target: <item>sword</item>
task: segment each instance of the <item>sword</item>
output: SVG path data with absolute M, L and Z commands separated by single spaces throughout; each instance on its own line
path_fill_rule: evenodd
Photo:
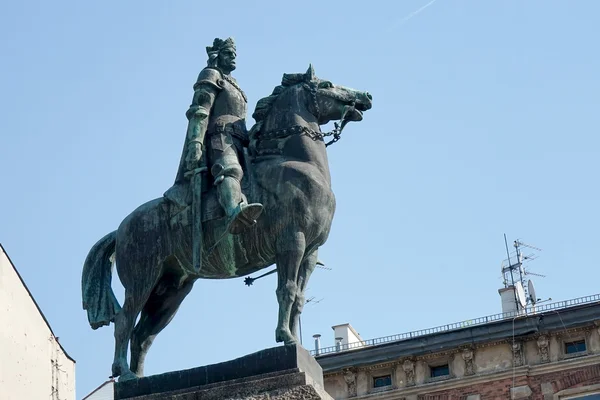
M 203 166 L 186 173 L 192 175 L 191 179 L 192 201 L 191 207 L 192 211 L 192 236 L 193 264 L 196 272 L 200 272 L 202 268 L 203 231 L 202 226 L 202 173 L 207 171 L 207 167 Z
M 192 214 L 192 257 L 193 267 L 198 274 L 202 268 L 203 231 L 202 228 L 202 186 L 203 184 L 202 173 L 207 171 L 206 162 L 206 157 L 203 144 L 206 131 L 207 116 L 208 112 L 202 107 L 192 105 L 186 113 L 189 122 L 186 136 L 190 139 L 189 146 L 193 143 L 200 144 L 201 149 L 200 158 L 197 163 L 198 167 L 186 172 L 183 176 L 189 176 L 192 193 L 192 202 L 191 206 Z

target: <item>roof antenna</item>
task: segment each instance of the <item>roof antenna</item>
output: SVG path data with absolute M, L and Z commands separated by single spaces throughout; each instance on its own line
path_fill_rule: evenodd
M 320 302 L 324 300 L 324 298 L 318 299 L 320 300 L 315 300 L 315 297 L 313 296 L 305 300 L 305 305 L 307 305 L 310 303 L 311 303 L 315 305 L 320 303 Z M 300 342 L 301 346 L 303 344 L 302 337 L 302 331 L 301 314 L 299 317 L 299 330 Z M 309 288 L 305 289 L 308 290 L 308 289 Z
M 511 284 L 514 288 L 515 283 L 514 280 L 513 270 L 513 266 L 510 259 L 510 254 L 507 242 L 506 234 L 504 234 L 504 237 L 507 255 L 508 267 L 507 267 L 510 272 Z M 517 293 L 516 289 L 515 291 L 514 289 L 514 296 L 515 304 L 518 304 Z M 506 279 L 504 280 L 505 288 L 508 287 L 506 280 Z M 502 271 L 504 274 L 507 268 L 503 268 Z
M 529 271 L 524 265 L 525 262 L 532 261 L 538 257 L 534 254 L 524 255 L 521 248 L 525 247 L 540 251 L 541 249 L 525 243 L 518 239 L 512 243 L 515 249 L 512 261 L 507 241 L 506 234 L 504 234 L 505 245 L 508 259 L 502 262 L 502 269 L 504 288 L 500 292 L 503 302 L 503 312 L 510 312 L 515 309 L 518 315 L 527 311 L 528 306 L 532 312 L 535 312 L 535 305 L 539 303 L 542 299 L 537 298 L 534 285 L 532 280 L 526 277 L 529 275 L 544 277 L 544 275 L 537 274 Z M 511 306 L 505 302 L 508 301 L 515 305 Z M 507 300 L 511 297 L 515 298 L 511 300 Z

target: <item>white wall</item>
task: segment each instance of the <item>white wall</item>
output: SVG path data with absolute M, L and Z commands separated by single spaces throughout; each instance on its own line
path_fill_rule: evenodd
M 93 392 L 89 395 L 82 400 L 114 400 L 114 383 L 115 382 L 111 381 L 106 382 Z
M 67 356 L 54 336 L 3 249 L 0 245 L 0 400 L 75 400 L 75 362 Z
M 341 338 L 341 343 L 343 349 L 345 345 L 346 346 L 351 345 L 352 348 L 362 346 L 363 339 L 359 335 L 349 323 L 338 325 L 331 327 L 334 331 L 334 338 Z

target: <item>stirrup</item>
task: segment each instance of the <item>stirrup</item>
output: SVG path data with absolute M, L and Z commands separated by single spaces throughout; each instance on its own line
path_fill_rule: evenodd
M 257 220 L 263 211 L 263 205 L 259 203 L 245 204 L 247 203 L 240 203 L 236 209 L 235 213 L 230 218 L 228 229 L 229 233 L 233 235 L 238 235 L 255 224 L 256 224 Z

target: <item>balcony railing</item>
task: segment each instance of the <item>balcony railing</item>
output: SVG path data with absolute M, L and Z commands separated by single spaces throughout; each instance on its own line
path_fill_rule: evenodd
M 525 317 L 549 311 L 563 309 L 579 305 L 595 303 L 600 301 L 600 294 L 592 295 L 564 301 L 530 306 L 523 310 L 506 313 L 501 313 L 431 328 L 372 339 L 341 345 L 327 347 L 311 351 L 312 355 L 316 356 L 358 349 L 388 343 L 410 339 L 417 337 L 460 329 L 489 323 L 502 320 Z

